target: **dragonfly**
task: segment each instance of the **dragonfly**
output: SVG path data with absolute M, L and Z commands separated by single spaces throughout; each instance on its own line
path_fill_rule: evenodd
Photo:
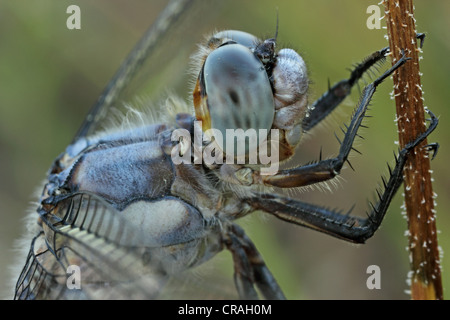
M 273 188 L 291 189 L 331 180 L 339 174 L 348 158 L 371 99 L 377 87 L 408 60 L 406 56 L 365 87 L 344 134 L 337 156 L 263 175 L 266 163 L 197 162 L 191 153 L 187 159 L 192 161 L 175 164 L 174 156 L 185 156 L 190 149 L 204 151 L 213 144 L 211 139 L 204 141 L 207 129 L 266 129 L 256 137 L 269 147 L 282 163 L 293 156 L 302 136 L 326 118 L 350 93 L 352 87 L 388 54 L 389 47 L 376 51 L 354 68 L 349 78 L 335 84 L 315 102 L 308 102 L 308 73 L 303 58 L 291 48 L 277 48 L 277 35 L 263 40 L 245 32 L 232 30 L 213 33 L 200 47 L 194 58 L 195 82 L 192 91 L 192 100 L 187 102 L 175 97 L 167 99 L 163 107 L 166 114 L 160 122 L 150 121 L 140 112 L 131 110 L 123 122 L 111 129 L 101 130 L 101 125 L 108 117 L 121 94 L 147 58 L 152 55 L 171 28 L 196 2 L 186 0 L 172 0 L 166 7 L 123 63 L 85 119 L 69 146 L 57 158 L 51 167 L 34 216 L 36 222 L 27 258 L 17 281 L 15 299 L 153 299 L 161 297 L 161 293 L 171 278 L 182 278 L 185 272 L 212 259 L 221 251 L 228 250 L 232 255 L 236 291 L 242 299 L 285 299 L 285 295 L 253 242 L 235 221 L 256 211 L 263 211 L 289 223 L 307 227 L 350 242 L 363 243 L 373 235 L 380 225 L 395 193 L 402 183 L 402 170 L 408 156 L 437 126 L 437 118 L 429 111 L 431 119 L 428 129 L 400 151 L 376 203 L 365 218 L 339 212 L 274 193 Z M 219 145 L 213 149 L 216 161 L 232 152 Z M 200 133 L 201 145 L 195 145 L 196 122 L 204 124 Z M 79 272 L 80 287 L 68 273 L 74 266 Z M 173 139 L 173 132 L 189 133 L 181 140 Z M 251 158 L 247 149 L 244 160 Z M 272 135 L 267 129 L 276 129 Z

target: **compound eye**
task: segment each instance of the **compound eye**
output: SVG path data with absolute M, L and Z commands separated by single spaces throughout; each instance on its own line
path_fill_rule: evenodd
M 206 96 L 207 108 L 202 109 L 210 114 L 204 115 L 199 115 L 196 108 L 197 119 L 209 118 L 211 128 L 219 130 L 222 134 L 224 140 L 223 147 L 224 152 L 227 152 L 226 141 L 227 129 L 241 129 L 245 132 L 249 129 L 255 129 L 258 141 L 262 141 L 267 137 L 267 133 L 272 125 L 274 117 L 274 100 L 270 83 L 264 67 L 259 59 L 245 46 L 238 44 L 227 44 L 213 51 L 206 59 L 203 70 L 203 78 Z M 246 154 L 251 151 L 253 145 L 245 144 L 245 150 Z M 262 131 L 258 129 L 268 129 Z M 210 128 L 202 128 L 205 130 Z
M 227 30 L 216 33 L 213 37 L 213 38 L 222 39 L 226 39 L 231 40 L 235 42 L 248 48 L 255 48 L 260 41 L 258 38 L 253 35 L 249 33 L 237 30 Z

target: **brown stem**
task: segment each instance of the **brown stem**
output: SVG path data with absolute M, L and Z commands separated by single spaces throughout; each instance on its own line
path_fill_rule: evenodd
M 434 201 L 431 179 L 430 162 L 426 149 L 427 142 L 425 140 L 408 159 L 404 172 L 405 203 L 409 232 L 409 243 L 411 267 L 411 299 L 443 299 L 439 251 L 436 231 Z M 403 49 L 411 59 L 393 75 L 395 97 L 400 148 L 402 148 L 425 130 L 426 125 L 419 68 L 419 56 L 420 50 L 417 44 L 412 0 L 385 0 L 384 2 L 389 42 L 393 64 L 401 57 Z

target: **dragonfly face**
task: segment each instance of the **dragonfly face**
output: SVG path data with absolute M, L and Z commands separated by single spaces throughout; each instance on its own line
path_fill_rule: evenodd
M 271 187 L 290 188 L 305 186 L 331 179 L 338 174 L 347 158 L 370 99 L 379 83 L 406 61 L 401 61 L 365 91 L 365 97 L 357 107 L 337 157 L 311 164 L 265 174 L 263 170 L 267 164 L 260 159 L 250 164 L 251 154 L 268 145 L 276 163 L 290 159 L 304 131 L 310 130 L 342 101 L 362 74 L 384 57 L 388 49 L 379 50 L 357 67 L 357 75 L 336 84 L 317 101 L 308 106 L 308 80 L 306 66 L 300 55 L 292 49 L 277 49 L 275 39 L 261 40 L 245 32 L 225 31 L 217 33 L 201 46 L 196 57 L 196 77 L 192 106 L 178 98 L 168 99 L 162 109 L 175 111 L 167 121 L 151 123 L 137 121 L 140 125 L 124 125 L 121 130 L 98 132 L 98 123 L 139 66 L 142 58 L 154 49 L 167 31 L 164 26 L 175 20 L 191 2 L 187 1 L 172 1 L 140 43 L 124 63 L 86 119 L 70 145 L 55 161 L 49 172 L 37 209 L 35 232 L 26 264 L 17 282 L 15 299 L 88 298 L 92 299 L 141 298 L 158 298 L 168 280 L 212 258 L 226 248 L 232 254 L 237 292 L 241 298 L 258 298 L 257 287 L 266 299 L 283 299 L 284 295 L 253 243 L 234 221 L 257 210 L 262 210 L 286 221 L 304 226 L 353 242 L 363 242 L 373 234 L 381 222 L 391 199 L 401 182 L 400 174 L 408 149 L 402 153 L 380 199 L 367 219 L 345 215 L 268 192 Z M 227 156 L 238 147 L 233 143 L 229 149 L 226 140 L 216 148 L 208 149 L 212 140 L 203 138 L 211 128 L 226 136 L 227 130 L 256 130 L 256 149 L 249 145 L 243 149 L 246 163 L 229 162 Z M 68 283 L 68 270 L 72 265 L 79 268 L 81 289 L 73 289 Z M 195 152 L 213 151 L 215 163 L 196 162 Z M 182 163 L 175 163 L 172 157 L 186 155 L 189 148 L 193 151 Z M 175 132 L 188 132 L 188 140 L 173 139 Z M 199 145 L 196 136 L 199 120 L 202 124 Z M 427 135 L 433 130 L 437 122 L 434 117 Z M 411 148 L 420 143 L 419 138 Z
M 200 58 L 201 66 L 198 79 L 194 91 L 194 106 L 197 120 L 202 121 L 204 131 L 213 128 L 218 130 L 225 136 L 227 130 L 241 129 L 245 131 L 252 129 L 257 131 L 256 139 L 260 142 L 271 138 L 266 135 L 258 135 L 261 131 L 265 133 L 272 128 L 282 130 L 282 139 L 281 160 L 285 159 L 293 154 L 293 149 L 299 141 L 301 122 L 306 113 L 307 107 L 307 98 L 308 80 L 305 63 L 302 58 L 292 49 L 283 49 L 278 52 L 275 51 L 276 41 L 272 39 L 261 41 L 254 36 L 243 32 L 230 30 L 217 33 L 209 41 L 206 48 L 199 49 L 204 56 Z M 246 146 L 246 155 L 257 150 L 251 150 Z M 224 143 L 224 151 L 226 151 L 226 140 Z

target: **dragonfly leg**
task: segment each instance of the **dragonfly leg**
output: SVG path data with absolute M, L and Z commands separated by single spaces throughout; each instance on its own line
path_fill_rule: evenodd
M 309 116 L 304 119 L 302 124 L 303 130 L 308 131 L 325 118 L 350 94 L 352 88 L 363 76 L 370 69 L 379 62 L 384 60 L 386 55 L 389 51 L 389 46 L 373 53 L 356 66 L 352 71 L 350 77 L 347 79 L 342 80 L 330 87 L 326 93 L 325 93 L 311 105 L 309 112 Z
M 273 300 L 278 299 L 286 299 L 275 279 L 264 262 L 263 259 L 253 243 L 245 233 L 243 229 L 236 224 L 232 224 L 227 230 L 224 241 L 227 248 L 232 253 L 234 264 L 234 277 L 236 286 L 241 299 L 249 299 L 254 300 L 259 298 L 254 286 L 255 284 L 265 298 Z
M 345 135 L 340 147 L 339 154 L 334 158 L 322 160 L 315 163 L 284 170 L 281 170 L 277 173 L 273 175 L 261 175 L 257 172 L 254 173 L 254 180 L 262 184 L 285 188 L 297 187 L 304 186 L 331 179 L 338 175 L 343 166 L 346 161 L 351 150 L 355 150 L 353 147 L 353 143 L 358 133 L 358 129 L 362 126 L 362 121 L 365 117 L 365 114 L 372 97 L 378 85 L 409 59 L 404 56 L 393 66 L 373 82 L 364 88 L 361 99 L 353 115 L 350 123 L 346 128 Z
M 363 76 L 367 72 L 378 63 L 384 60 L 385 56 L 389 53 L 389 46 L 373 53 L 357 65 L 353 69 L 349 78 L 340 81 L 331 87 L 318 99 L 312 104 L 309 112 L 309 116 L 304 119 L 302 126 L 303 130 L 308 131 L 325 118 L 350 94 L 352 88 Z M 417 33 L 416 38 L 420 40 L 420 47 L 422 49 L 425 38 L 425 33 Z
M 388 182 L 383 178 L 384 189 L 383 193 L 377 190 L 378 200 L 376 204 L 371 206 L 371 212 L 367 214 L 367 218 L 363 218 L 350 216 L 350 212 L 344 214 L 321 207 L 296 200 L 272 194 L 255 193 L 253 197 L 244 200 L 256 210 L 262 210 L 279 218 L 286 221 L 311 228 L 351 242 L 362 243 L 373 235 L 381 223 L 392 199 L 403 181 L 403 170 L 409 153 L 423 141 L 437 126 L 438 120 L 434 114 L 428 110 L 431 123 L 425 132 L 420 135 L 413 141 L 406 145 L 404 149 L 400 150 L 395 166 L 393 170 L 389 168 L 390 176 Z

